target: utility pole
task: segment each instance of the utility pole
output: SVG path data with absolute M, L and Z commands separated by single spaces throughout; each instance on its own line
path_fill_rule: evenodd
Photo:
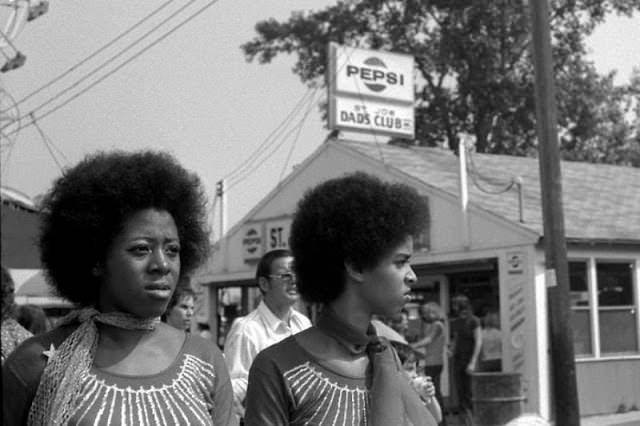
M 532 53 L 535 72 L 535 93 L 539 158 L 544 230 L 545 259 L 550 330 L 553 390 L 556 416 L 555 424 L 565 426 L 579 426 L 579 407 L 578 403 L 572 331 L 570 327 L 569 285 L 562 197 L 561 175 L 557 131 L 557 117 L 550 37 L 548 0 L 530 0 L 530 5 L 533 48 Z

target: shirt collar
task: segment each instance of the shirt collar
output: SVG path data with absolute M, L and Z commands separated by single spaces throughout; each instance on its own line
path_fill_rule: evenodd
M 258 306 L 257 309 L 261 316 L 264 320 L 267 326 L 273 331 L 277 331 L 281 325 L 289 328 L 288 322 L 291 317 L 291 307 L 289 310 L 288 317 L 288 321 L 284 321 L 278 318 L 268 307 L 263 299 Z

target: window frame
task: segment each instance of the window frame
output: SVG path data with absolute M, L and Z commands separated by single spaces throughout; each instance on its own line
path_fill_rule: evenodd
M 587 287 L 589 298 L 589 305 L 585 307 L 577 306 L 570 306 L 571 311 L 588 311 L 590 320 L 591 353 L 575 355 L 576 361 L 628 358 L 636 358 L 640 356 L 640 259 L 626 256 L 608 256 L 604 255 L 590 256 L 578 256 L 570 256 L 567 262 L 587 262 Z M 636 346 L 635 350 L 626 352 L 602 354 L 600 334 L 600 310 L 628 310 L 634 310 L 635 316 Z M 599 306 L 597 271 L 598 263 L 630 263 L 632 267 L 631 275 L 632 295 L 633 305 L 607 306 Z

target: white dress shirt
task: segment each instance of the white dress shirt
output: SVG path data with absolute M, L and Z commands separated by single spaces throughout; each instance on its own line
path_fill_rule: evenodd
M 236 406 L 240 413 L 246 394 L 249 370 L 252 363 L 257 354 L 264 349 L 290 336 L 310 327 L 311 323 L 308 318 L 294 309 L 290 308 L 287 322 L 280 320 L 262 300 L 258 307 L 246 316 L 237 318 L 234 322 L 227 336 L 225 343 L 224 353 L 232 384 Z

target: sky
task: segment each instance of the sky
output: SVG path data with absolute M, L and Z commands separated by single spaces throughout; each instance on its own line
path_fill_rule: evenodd
M 174 1 L 130 34 L 20 104 L 20 112 L 24 114 L 36 109 L 36 117 L 48 112 L 101 77 L 106 76 L 103 81 L 68 103 L 12 137 L 13 147 L 2 151 L 2 183 L 34 197 L 45 192 L 64 167 L 73 165 L 90 152 L 115 148 L 132 150 L 149 148 L 170 151 L 186 167 L 200 176 L 212 201 L 217 181 L 231 174 L 227 202 L 229 227 L 239 221 L 292 170 L 323 142 L 327 132 L 322 125 L 316 104 L 324 99 L 324 91 L 311 92 L 292 71 L 293 57 L 278 57 L 269 65 L 247 62 L 239 46 L 255 36 L 254 23 L 268 18 L 285 19 L 295 10 L 316 10 L 336 2 L 327 0 L 247 0 L 191 1 Z M 69 70 L 159 7 L 165 2 L 51 0 L 48 14 L 26 24 L 12 44 L 28 57 L 23 67 L 0 75 L 0 85 L 17 101 Z M 632 18 L 610 18 L 588 41 L 598 71 L 618 70 L 618 83 L 627 80 L 633 66 L 640 66 L 640 14 Z M 185 10 L 110 64 L 101 65 L 185 4 Z M 269 146 L 244 173 L 237 170 L 262 143 Z M 167 36 L 168 31 L 207 5 L 209 6 L 184 25 Z M 163 34 L 167 37 L 142 53 L 136 54 Z M 74 84 L 73 88 L 50 103 L 46 102 Z M 133 56 L 132 61 L 115 71 L 111 71 Z M 215 218 L 215 231 L 218 235 L 219 218 Z M 77 82 L 91 72 L 91 76 L 81 83 Z

